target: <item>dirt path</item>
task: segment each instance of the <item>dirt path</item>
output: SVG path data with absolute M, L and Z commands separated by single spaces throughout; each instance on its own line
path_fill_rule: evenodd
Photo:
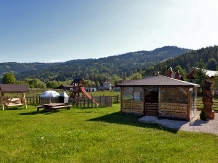
M 160 119 L 156 118 L 158 117 L 150 116 L 145 116 L 139 119 L 140 123 L 141 122 L 158 123 L 159 124 L 166 127 L 173 128 L 180 130 L 195 132 L 201 132 L 210 133 L 218 135 L 218 113 L 215 113 L 215 119 L 206 121 L 202 121 L 199 116 L 200 112 L 198 110 L 197 113 L 194 119 L 190 122 L 178 120 Z

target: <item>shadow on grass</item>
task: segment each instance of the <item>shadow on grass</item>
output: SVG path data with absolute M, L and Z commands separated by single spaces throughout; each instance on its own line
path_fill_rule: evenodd
M 43 114 L 47 115 L 50 114 L 55 113 L 57 112 L 53 112 L 41 110 L 42 111 L 34 111 L 23 113 L 19 113 L 19 115 L 30 115 Z
M 20 110 L 25 108 L 19 107 L 5 107 L 4 110 Z
M 140 127 L 149 128 L 153 128 L 166 131 L 173 133 L 177 133 L 178 129 L 174 129 L 162 126 L 158 124 L 154 123 L 139 122 L 138 119 L 142 117 L 140 116 L 133 115 L 127 114 L 123 114 L 119 112 L 114 112 L 116 113 L 113 113 L 99 117 L 88 120 L 91 121 L 99 121 L 103 122 L 112 123 L 128 125 Z

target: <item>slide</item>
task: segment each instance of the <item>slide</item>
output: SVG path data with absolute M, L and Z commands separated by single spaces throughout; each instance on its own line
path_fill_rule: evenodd
M 85 91 L 84 87 L 80 87 L 81 91 L 90 99 L 91 99 L 93 103 L 94 103 L 98 106 L 99 105 L 89 94 Z

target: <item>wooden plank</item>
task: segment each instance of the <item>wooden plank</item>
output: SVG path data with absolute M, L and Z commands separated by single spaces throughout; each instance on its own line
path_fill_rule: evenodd
M 38 107 L 37 105 L 37 110 L 38 112 L 40 108 L 44 108 L 44 106 L 40 105 Z

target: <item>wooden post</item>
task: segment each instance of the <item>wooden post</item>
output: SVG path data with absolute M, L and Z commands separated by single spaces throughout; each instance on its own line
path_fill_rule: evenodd
M 22 100 L 20 100 L 24 103 L 23 104 L 27 110 L 27 103 L 25 97 L 25 93 L 22 93 Z
M 100 103 L 100 107 L 102 107 L 101 95 L 99 98 Z
M 187 111 L 187 118 L 190 122 L 190 91 L 188 89 L 187 94 L 188 98 L 187 96 L 188 100 Z
M 123 103 L 122 105 L 123 101 L 122 103 L 123 98 L 122 95 L 124 88 L 122 86 L 120 90 L 121 102 L 120 100 L 121 104 L 121 113 L 123 109 Z
M 91 102 L 91 108 L 93 108 L 93 102 L 92 102 L 94 99 L 91 95 L 91 100 L 92 98 Z
M 159 86 L 158 91 L 158 103 L 157 108 L 158 106 L 157 110 L 158 114 L 159 117 L 159 111 L 160 107 L 161 103 L 160 105 L 161 99 L 160 100 L 161 95 L 160 94 L 161 90 Z

